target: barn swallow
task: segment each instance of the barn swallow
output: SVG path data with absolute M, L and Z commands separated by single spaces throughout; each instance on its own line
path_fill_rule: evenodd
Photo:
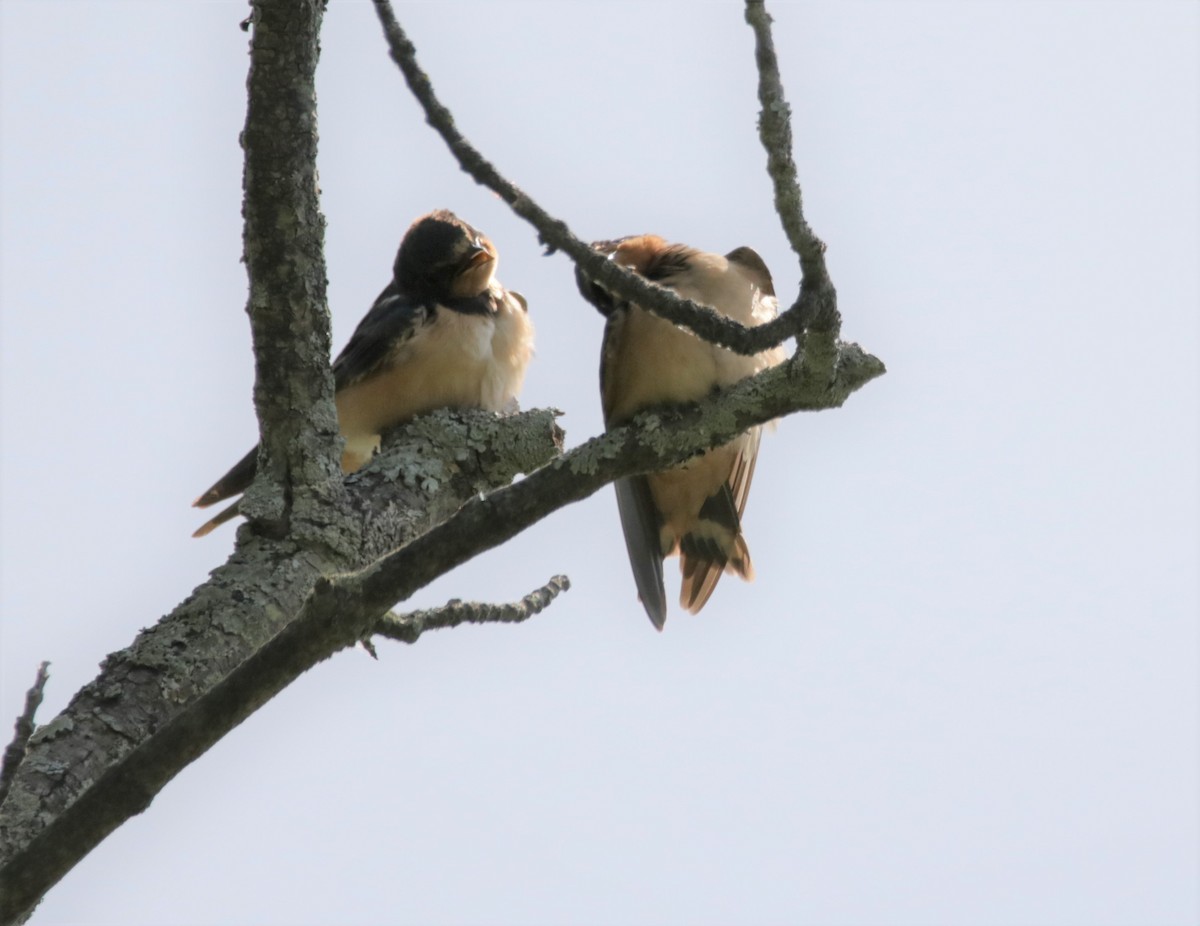
M 379 447 L 381 432 L 418 415 L 443 407 L 475 407 L 497 412 L 509 409 L 519 392 L 533 351 L 533 328 L 523 296 L 506 289 L 494 278 L 499 256 L 491 240 L 447 210 L 437 210 L 417 219 L 404 235 L 395 260 L 392 279 L 373 304 L 332 366 L 340 432 L 346 441 L 341 462 L 343 472 L 352 473 L 367 463 Z M 256 475 L 257 446 L 192 504 L 202 508 L 244 492 Z M 200 527 L 193 536 L 202 537 L 238 513 L 238 500 Z
M 754 573 L 741 522 L 759 448 L 759 427 L 674 469 L 615 481 L 620 519 L 640 600 L 656 628 L 662 630 L 667 615 L 662 561 L 678 553 L 682 577 L 680 604 L 691 613 L 701 611 L 724 571 L 751 581 Z M 600 285 L 577 272 L 580 292 L 607 317 L 602 348 L 600 382 L 605 425 L 610 429 L 625 423 L 641 410 L 661 404 L 695 401 L 783 361 L 782 346 L 747 357 L 709 343 L 632 303 L 617 300 Z M 616 263 L 747 326 L 763 324 L 778 314 L 771 276 L 759 254 L 743 246 L 723 256 L 666 241 L 655 235 L 640 235 L 592 245 Z

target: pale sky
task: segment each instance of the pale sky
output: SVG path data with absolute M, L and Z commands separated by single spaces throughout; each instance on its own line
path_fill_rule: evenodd
M 192 765 L 46 896 L 35 924 L 695 924 L 1184 926 L 1200 919 L 1198 828 L 1198 147 L 1200 6 L 1194 3 L 980 2 L 772 3 L 808 218 L 825 242 L 849 338 L 884 359 L 890 371 L 837 410 L 788 418 L 764 442 L 745 522 L 758 580 L 725 579 L 701 616 L 672 611 L 660 636 L 637 604 L 610 489 L 566 510 L 424 590 L 412 608 L 459 598 L 511 601 L 564 571 L 574 585 L 547 613 L 520 627 L 467 628 L 339 656 L 311 671 Z M 194 541 L 192 499 L 256 441 L 239 209 L 247 43 L 244 2 L 4 2 L 0 9 L 0 439 L 0 733 L 5 739 L 40 660 L 53 662 L 40 721 L 49 722 L 104 658 L 171 609 L 229 555 L 234 529 Z M 736 2 L 477 2 L 398 4 L 425 67 L 462 131 L 511 178 L 588 240 L 650 231 L 712 251 L 756 247 L 790 298 L 798 273 L 774 214 L 755 123 L 752 35 Z M 340 348 L 387 279 L 399 237 L 417 214 L 449 207 L 491 235 L 502 252 L 500 279 L 527 296 L 539 338 L 522 405 L 560 407 L 571 446 L 601 429 L 596 377 L 602 318 L 577 296 L 566 257 L 541 257 L 533 231 L 455 167 L 390 63 L 370 2 L 331 0 L 319 76 L 320 162 L 335 348 Z

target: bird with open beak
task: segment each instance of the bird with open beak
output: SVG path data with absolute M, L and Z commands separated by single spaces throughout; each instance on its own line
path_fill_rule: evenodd
M 640 600 L 656 628 L 663 629 L 667 611 L 663 574 L 663 559 L 679 554 L 682 577 L 680 604 L 692 614 L 701 611 L 724 571 L 751 581 L 754 572 L 741 523 L 758 453 L 761 429 L 757 427 L 671 470 L 617 480 L 615 484 L 620 519 Z M 606 316 L 600 371 L 602 402 L 606 428 L 622 425 L 643 409 L 664 404 L 694 401 L 784 361 L 782 346 L 751 356 L 740 355 L 704 340 L 637 305 L 613 297 L 604 287 L 577 271 L 580 293 Z M 668 242 L 655 235 L 640 235 L 592 245 L 614 262 L 745 325 L 760 325 L 777 316 L 777 305 L 770 273 L 758 253 L 743 246 L 723 256 Z
M 439 209 L 417 219 L 403 237 L 394 263 L 393 276 L 332 365 L 339 429 L 346 442 L 340 464 L 347 474 L 365 466 L 378 448 L 383 430 L 441 407 L 480 408 L 497 412 L 509 409 L 519 393 L 533 350 L 533 328 L 523 296 L 506 289 L 494 278 L 499 256 L 492 241 L 451 212 Z M 192 504 L 204 508 L 244 492 L 256 475 L 257 446 Z M 200 527 L 193 536 L 204 536 L 239 512 L 236 501 Z

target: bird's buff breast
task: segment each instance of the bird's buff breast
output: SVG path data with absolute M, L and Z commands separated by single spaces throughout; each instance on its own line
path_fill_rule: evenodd
M 399 347 L 389 369 L 341 391 L 337 397 L 340 429 L 347 442 L 342 464 L 348 472 L 358 468 L 376 451 L 381 431 L 416 416 L 442 407 L 475 407 L 501 412 L 519 392 L 532 350 L 533 332 L 526 313 L 507 297 L 494 315 L 469 315 L 442 309 L 438 318 Z

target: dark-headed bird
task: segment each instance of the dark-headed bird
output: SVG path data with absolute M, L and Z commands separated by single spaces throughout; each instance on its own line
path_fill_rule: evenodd
M 334 363 L 335 401 L 341 433 L 346 441 L 341 463 L 346 474 L 365 466 L 379 446 L 381 432 L 406 420 L 442 407 L 474 407 L 499 412 L 509 409 L 519 392 L 533 351 L 533 330 L 523 296 L 505 289 L 494 277 L 499 255 L 491 240 L 449 211 L 437 210 L 416 220 L 404 235 L 395 260 L 392 280 L 375 301 Z M 254 478 L 257 464 L 257 446 L 193 503 L 197 507 L 206 507 L 244 492 Z M 201 537 L 237 514 L 238 501 L 201 526 L 193 536 Z
M 615 484 L 619 513 L 639 597 L 656 628 L 663 629 L 667 608 L 663 577 L 663 559 L 678 553 L 682 576 L 680 604 L 692 614 L 701 611 L 724 571 L 751 581 L 754 572 L 741 523 L 759 448 L 760 428 L 756 428 L 671 470 L 618 480 Z M 580 272 L 576 277 L 582 294 L 607 317 L 601 357 L 601 392 L 606 428 L 620 426 L 646 407 L 693 401 L 783 361 L 782 346 L 751 356 L 740 355 L 710 343 L 640 307 L 616 298 Z M 668 242 L 655 235 L 641 235 L 593 245 L 615 262 L 747 326 L 763 324 L 776 316 L 777 307 L 770 273 L 758 253 L 744 246 L 723 256 Z

